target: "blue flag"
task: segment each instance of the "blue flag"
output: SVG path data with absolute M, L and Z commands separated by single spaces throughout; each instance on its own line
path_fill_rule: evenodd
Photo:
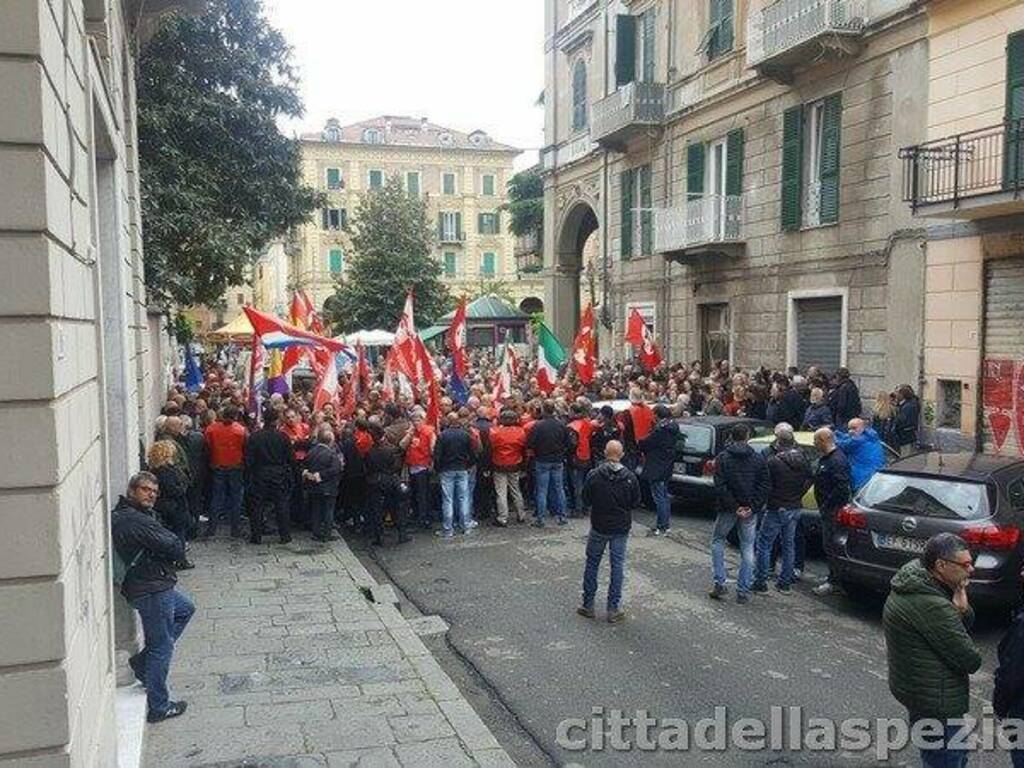
M 185 362 L 185 373 L 184 380 L 186 388 L 189 392 L 197 392 L 202 389 L 203 381 L 203 376 L 199 366 L 192 352 L 191 344 L 187 343 L 184 348 Z
M 462 406 L 466 404 L 469 398 L 469 393 L 468 389 L 463 381 L 453 369 L 449 384 L 449 388 L 452 398 L 458 405 Z

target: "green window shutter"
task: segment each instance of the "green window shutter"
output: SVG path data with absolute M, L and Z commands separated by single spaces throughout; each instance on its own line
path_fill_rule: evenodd
M 340 169 L 336 168 L 327 168 L 327 185 L 328 189 L 336 189 L 340 188 L 341 180 L 340 173 Z
M 340 221 L 340 229 L 348 229 L 347 213 L 347 209 L 342 208 L 339 213 Z
M 633 227 L 633 173 L 631 169 L 620 173 L 620 194 L 621 212 L 620 241 L 621 245 L 620 254 L 622 258 L 627 259 L 632 255 L 633 245 L 632 241 Z
M 329 229 L 329 214 L 327 208 L 322 208 L 322 229 L 325 230 Z
M 721 54 L 732 50 L 734 42 L 734 25 L 733 0 L 719 0 L 719 30 L 717 44 L 717 53 Z
M 494 214 L 494 234 L 501 234 L 501 212 L 497 210 Z
M 573 100 L 572 125 L 573 130 L 581 130 L 587 126 L 587 71 L 585 61 L 581 58 L 576 64 L 573 71 L 572 96 Z
M 458 240 L 461 241 L 463 240 L 462 218 L 461 212 L 455 212 L 455 219 L 456 235 Z
M 736 196 L 742 194 L 742 183 L 744 144 L 744 135 L 742 129 L 737 129 L 727 134 L 726 155 L 726 195 Z
M 646 83 L 654 83 L 655 71 L 655 27 L 656 15 L 653 8 L 642 14 L 642 35 L 643 41 L 642 60 L 642 80 Z
M 838 221 L 839 207 L 840 140 L 842 111 L 841 94 L 835 94 L 825 99 L 823 108 L 822 150 L 820 160 L 819 177 L 821 186 L 820 209 L 820 223 L 834 223 Z
M 485 228 L 484 213 L 478 213 L 478 234 L 485 234 Z
M 369 185 L 371 189 L 380 189 L 383 185 L 382 172 L 378 170 L 371 170 L 369 176 Z
M 783 129 L 783 148 L 781 194 L 781 226 L 783 231 L 795 231 L 800 229 L 802 220 L 802 201 L 803 109 L 802 105 L 787 110 L 784 114 Z
M 444 252 L 444 269 L 445 275 L 451 277 L 456 274 L 456 254 L 453 252 Z
M 439 241 L 443 240 L 444 236 L 444 213 L 439 211 L 438 216 L 438 233 Z
M 494 196 L 494 175 L 483 175 L 482 182 L 482 194 L 486 196 Z
M 409 172 L 407 175 L 407 191 L 410 196 L 417 197 L 419 196 L 419 177 L 417 173 L 413 172 Z
M 693 143 L 687 146 L 687 200 L 693 200 L 703 196 L 705 171 L 705 147 L 703 143 Z
M 344 257 L 342 249 L 331 249 L 329 253 L 329 267 L 331 274 L 336 275 L 340 274 L 343 270 L 344 266 Z
M 616 51 L 615 74 L 617 87 L 621 87 L 635 80 L 636 51 L 636 17 L 629 15 L 618 15 L 616 30 Z
M 492 252 L 484 252 L 481 269 L 482 274 L 491 276 L 495 274 L 495 254 Z
M 1024 134 L 1022 131 L 1024 116 L 1024 32 L 1017 32 L 1007 37 L 1006 50 L 1007 69 L 1006 74 L 1006 94 L 1005 119 L 1007 123 L 1004 156 L 1003 187 L 1008 189 L 1016 188 L 1024 176 Z
M 644 256 L 653 253 L 653 223 L 652 198 L 652 174 L 650 165 L 645 165 L 639 169 L 639 181 L 641 229 L 641 251 Z

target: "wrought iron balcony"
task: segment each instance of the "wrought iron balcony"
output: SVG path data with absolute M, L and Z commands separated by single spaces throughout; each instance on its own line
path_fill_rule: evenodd
M 739 195 L 710 195 L 688 201 L 681 206 L 654 210 L 654 248 L 656 252 L 672 257 L 702 254 L 722 254 L 737 255 L 742 251 L 745 240 L 743 222 L 743 197 Z
M 447 230 L 442 230 L 439 235 L 439 242 L 443 244 L 462 244 L 465 240 L 465 233 L 461 231 Z
M 903 162 L 903 196 L 917 215 L 969 219 L 987 218 L 1024 211 L 1024 119 L 1009 122 L 901 149 L 898 155 Z
M 587 133 L 571 140 L 558 145 L 549 145 L 541 150 L 540 157 L 542 171 L 550 171 L 558 167 L 563 167 L 582 159 L 599 147 L 591 138 L 591 133 Z
M 752 14 L 748 20 L 747 49 L 747 64 L 774 78 L 787 82 L 791 80 L 791 69 L 798 64 L 815 60 L 825 53 L 840 55 L 856 55 L 860 48 L 860 37 L 867 19 L 865 0 L 779 0 Z
M 602 147 L 619 148 L 631 139 L 652 127 L 661 127 L 665 117 L 666 89 L 663 84 L 655 83 L 631 82 L 621 87 L 615 92 L 593 104 L 592 136 Z

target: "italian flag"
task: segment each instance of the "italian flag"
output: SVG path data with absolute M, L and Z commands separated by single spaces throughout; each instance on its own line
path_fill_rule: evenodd
M 565 351 L 554 335 L 544 323 L 539 323 L 537 332 L 538 344 L 537 359 L 538 363 L 537 378 L 538 385 L 546 394 L 551 392 L 555 387 L 559 369 L 566 362 L 566 355 Z

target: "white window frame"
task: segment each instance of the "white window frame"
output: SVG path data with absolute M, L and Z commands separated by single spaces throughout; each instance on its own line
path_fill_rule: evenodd
M 481 196 L 493 197 L 497 197 L 497 174 L 491 173 L 482 173 L 480 179 L 480 192 Z M 493 191 L 492 194 L 487 194 L 485 191 L 484 179 L 488 177 L 492 178 L 492 187 Z
M 371 168 L 367 170 L 366 183 L 366 189 L 373 189 L 371 182 L 371 173 L 380 173 L 381 177 L 381 189 L 385 185 L 387 177 L 383 169 L 375 168 Z
M 728 156 L 728 138 L 724 136 L 707 143 L 706 150 L 704 197 L 718 197 L 718 203 L 713 233 L 720 239 L 724 238 L 726 221 L 726 213 L 727 197 L 726 193 L 729 157 Z M 716 152 L 717 148 L 721 148 L 721 159 L 719 168 Z
M 803 176 L 802 181 L 803 198 L 801 201 L 802 219 L 801 228 L 816 228 L 822 226 L 820 219 L 821 155 L 823 142 L 824 112 L 825 99 L 819 99 L 804 105 L 804 120 L 805 134 L 804 145 L 801 149 L 802 155 Z M 812 207 L 812 202 L 817 204 Z
M 455 196 L 459 194 L 458 179 L 458 174 L 453 171 L 442 171 L 441 174 L 440 195 L 445 196 Z M 444 184 L 446 176 L 451 176 L 453 180 L 453 193 L 448 193 L 445 192 Z
M 414 170 L 410 171 L 406 171 L 404 175 L 404 184 L 406 193 L 409 194 L 409 179 L 411 175 L 415 175 L 417 178 L 417 185 L 418 189 L 417 198 L 422 197 L 424 193 L 422 179 L 422 172 L 418 170 Z
M 735 314 L 733 304 L 728 296 L 711 296 L 704 298 L 700 298 L 695 301 L 694 328 L 696 332 L 696 355 L 691 359 L 701 360 L 703 356 L 701 333 L 701 313 L 703 305 L 718 305 L 723 304 L 728 307 L 728 332 L 729 352 L 728 361 L 731 369 L 735 364 Z
M 816 298 L 830 298 L 837 297 L 841 298 L 841 328 L 840 351 L 840 367 L 847 367 L 849 316 L 849 289 L 845 287 L 833 287 L 827 288 L 794 290 L 787 293 L 787 329 L 786 368 L 796 365 L 797 353 L 797 320 L 796 305 L 798 300 Z
M 442 242 L 447 243 L 458 242 L 457 215 L 457 211 L 441 211 L 442 235 Z

